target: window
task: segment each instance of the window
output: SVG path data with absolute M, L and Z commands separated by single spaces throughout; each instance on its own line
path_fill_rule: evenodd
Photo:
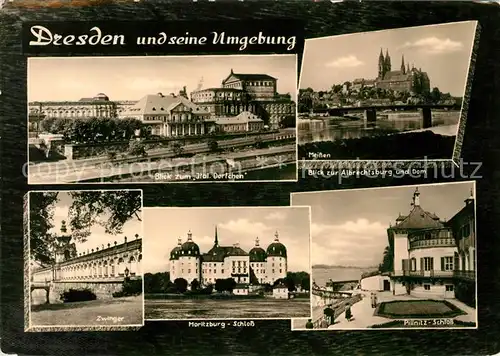
M 221 273 L 224 274 L 224 269 L 223 270 L 222 268 Z
M 272 271 L 273 275 L 274 273 L 274 268 Z
M 188 269 L 188 274 L 191 273 L 191 269 Z
M 441 260 L 442 266 L 441 270 L 446 271 L 452 271 L 454 266 L 454 262 L 453 259 L 455 259 L 451 256 L 446 256 L 448 257 L 442 257 Z
M 218 273 L 217 272 L 217 270 L 214 270 L 214 274 Z
M 424 284 L 424 290 L 428 290 L 429 292 L 430 288 L 430 284 Z
M 454 289 L 454 285 L 446 285 L 445 287 L 447 292 L 452 292 Z
M 424 271 L 429 271 L 433 270 L 433 258 L 431 257 L 425 257 L 421 260 L 423 260 L 423 266 L 422 266 Z

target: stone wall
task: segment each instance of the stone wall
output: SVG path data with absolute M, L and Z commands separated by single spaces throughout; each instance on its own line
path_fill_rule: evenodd
M 123 281 L 109 282 L 52 282 L 49 295 L 49 300 L 51 304 L 62 303 L 60 299 L 60 294 L 70 289 L 81 290 L 85 289 L 89 289 L 96 294 L 97 299 L 108 299 L 113 298 L 112 294 L 122 290 L 122 285 Z

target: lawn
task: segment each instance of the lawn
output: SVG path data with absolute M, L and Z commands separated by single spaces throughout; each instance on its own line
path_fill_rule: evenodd
M 59 325 L 72 326 L 133 325 L 143 325 L 143 296 L 136 296 L 102 300 L 96 300 L 90 301 L 48 305 L 41 305 L 33 306 L 30 314 L 31 320 L 31 326 Z
M 448 301 L 432 300 L 417 300 L 413 301 L 394 301 L 381 303 L 378 307 L 375 315 L 390 318 L 441 318 L 439 317 L 451 318 L 460 315 L 465 314 L 464 312 Z

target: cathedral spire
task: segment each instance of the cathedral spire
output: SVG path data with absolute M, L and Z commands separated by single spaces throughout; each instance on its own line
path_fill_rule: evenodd
M 217 224 L 215 227 L 215 233 L 214 246 L 218 246 L 218 237 Z
M 407 64 L 407 69 L 406 73 L 410 73 L 410 67 L 408 62 Z
M 413 195 L 412 204 L 410 205 L 415 206 L 420 206 L 419 198 L 420 192 L 418 190 L 418 186 L 415 190 L 414 194 Z
M 384 57 L 382 48 L 381 47 L 380 51 L 378 63 L 378 77 L 382 80 L 385 74 L 385 59 Z
M 385 62 L 385 72 L 390 72 L 391 70 L 391 59 L 389 54 L 388 49 L 386 49 Z
M 404 55 L 402 55 L 401 70 L 403 74 L 407 74 L 405 72 L 406 70 L 404 58 Z

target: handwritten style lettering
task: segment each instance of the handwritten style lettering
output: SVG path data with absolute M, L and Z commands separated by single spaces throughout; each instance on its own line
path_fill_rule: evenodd
M 124 35 L 103 35 L 101 29 L 98 27 L 94 27 L 90 29 L 91 36 L 85 34 L 76 36 L 74 35 L 63 35 L 51 32 L 50 30 L 43 26 L 39 25 L 31 26 L 31 34 L 37 39 L 34 41 L 30 41 L 29 46 L 46 46 L 50 45 L 59 46 L 63 45 L 68 46 L 77 45 L 75 46 L 92 45 L 92 46 L 99 45 L 103 45 L 107 46 L 112 45 L 125 45 L 125 39 Z

